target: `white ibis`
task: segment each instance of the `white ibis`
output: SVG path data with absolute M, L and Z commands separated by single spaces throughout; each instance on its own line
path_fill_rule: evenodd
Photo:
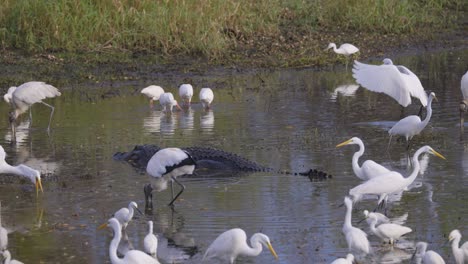
M 150 108 L 153 108 L 154 106 L 154 101 L 158 101 L 161 95 L 164 94 L 164 90 L 162 87 L 154 85 L 151 85 L 141 90 L 141 93 L 145 95 L 150 98 Z
M 159 101 L 162 107 L 163 107 L 163 111 L 167 112 L 168 113 L 172 112 L 172 108 L 175 106 L 179 109 L 181 109 L 174 97 L 172 93 L 168 92 L 169 93 L 165 93 L 160 96 Z
M 179 88 L 179 96 L 181 97 L 183 104 L 184 107 L 189 107 L 191 102 L 191 99 L 193 95 L 193 88 L 191 84 L 181 84 Z
M 203 108 L 208 109 L 209 109 L 214 98 L 214 94 L 211 88 L 203 88 L 200 90 L 199 97 L 200 101 L 202 104 Z

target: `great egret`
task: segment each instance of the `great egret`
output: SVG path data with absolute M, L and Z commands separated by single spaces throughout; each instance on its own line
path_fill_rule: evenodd
M 462 76 L 461 83 L 461 90 L 463 98 L 463 99 L 460 103 L 460 124 L 461 130 L 463 133 L 464 123 L 464 113 L 467 111 L 468 107 L 468 71 Z
M 377 222 L 378 220 L 377 216 L 373 214 L 369 214 L 368 217 L 370 220 L 370 225 L 369 225 L 372 232 L 373 233 L 380 238 L 385 241 L 385 240 L 389 240 L 389 242 L 392 246 L 394 244 L 394 240 L 398 239 L 402 236 L 406 234 L 411 232 L 412 230 L 411 228 L 392 223 L 383 223 L 376 227 Z
M 333 51 L 337 54 L 341 54 L 347 56 L 345 57 L 349 57 L 351 55 L 358 52 L 359 50 L 358 48 L 351 44 L 347 43 L 342 44 L 338 49 L 335 43 L 329 43 L 328 47 L 324 50 L 327 50 L 331 48 L 333 48 Z M 348 58 L 346 60 L 346 70 L 347 68 L 348 62 Z
M 363 220 L 366 220 L 369 226 L 373 220 L 369 217 L 372 215 L 377 219 L 376 227 L 377 226 L 383 223 L 392 223 L 396 224 L 401 225 L 405 224 L 406 221 L 408 216 L 408 212 L 403 215 L 399 217 L 390 219 L 386 216 L 383 214 L 376 212 L 369 212 L 368 210 L 364 210 L 363 213 L 365 217 Z
M 160 104 L 163 108 L 163 112 L 164 111 L 169 113 L 172 112 L 172 108 L 175 106 L 179 109 L 181 110 L 180 106 L 179 106 L 172 93 L 168 92 L 161 95 L 159 99 Z
M 353 188 L 349 191 L 349 195 L 352 197 L 354 202 L 359 201 L 364 194 L 376 195 L 380 196 L 379 197 L 378 205 L 384 205 L 388 195 L 402 191 L 410 185 L 416 178 L 420 171 L 420 167 L 419 156 L 423 153 L 427 153 L 435 155 L 443 159 L 446 158 L 430 147 L 426 145 L 417 150 L 413 156 L 412 160 L 413 162 L 413 170 L 411 174 L 406 178 L 405 178 L 399 173 L 395 171 L 392 171 L 386 174 L 371 179 Z
M 47 84 L 43 82 L 28 82 L 16 87 L 10 87 L 7 94 L 4 97 L 5 101 L 11 104 L 13 111 L 10 112 L 9 117 L 10 122 L 12 127 L 12 131 L 14 131 L 15 122 L 19 115 L 27 111 L 33 104 L 37 103 L 41 103 L 51 108 L 51 113 L 49 118 L 49 122 L 47 130 L 50 130 L 50 126 L 52 118 L 54 111 L 54 107 L 42 101 L 47 98 L 51 98 L 62 95 L 61 94 L 58 89 L 51 85 Z M 30 126 L 32 123 L 32 115 L 30 110 Z
M 101 229 L 110 226 L 114 232 L 114 236 L 110 244 L 109 251 L 110 258 L 112 264 L 138 264 L 142 263 L 149 264 L 160 264 L 157 260 L 145 253 L 141 251 L 137 250 L 131 250 L 126 253 L 122 259 L 117 256 L 117 248 L 122 236 L 122 228 L 119 222 L 116 218 L 110 218 L 106 224 L 100 226 L 99 229 Z
M 153 221 L 148 221 L 148 234 L 145 236 L 144 241 L 144 251 L 150 255 L 155 258 L 157 258 L 157 254 L 158 240 L 156 236 L 153 232 Z
M 209 109 L 214 98 L 214 94 L 211 88 L 203 88 L 200 90 L 199 97 L 200 101 L 202 104 L 203 108 L 208 109 Z
M 273 256 L 278 259 L 277 255 L 271 244 L 269 237 L 261 233 L 255 233 L 250 240 L 252 247 L 247 244 L 247 236 L 244 230 L 239 228 L 235 228 L 224 232 L 215 239 L 205 252 L 202 262 L 209 259 L 216 258 L 227 262 L 233 264 L 238 256 L 247 256 L 254 257 L 259 255 L 262 251 L 262 244 L 268 248 Z
M 123 229 L 125 229 L 130 221 L 131 221 L 134 215 L 134 210 L 137 210 L 141 215 L 142 213 L 138 208 L 137 202 L 131 201 L 128 206 L 128 208 L 124 207 L 115 212 L 112 216 L 118 220 Z M 108 223 L 104 223 L 102 226 L 106 225 Z
M 357 263 L 354 260 L 354 255 L 352 254 L 347 254 L 346 258 L 340 258 L 335 260 L 330 264 L 352 264 Z
M 183 106 L 188 107 L 190 106 L 192 95 L 193 97 L 193 88 L 191 84 L 181 84 L 179 88 L 179 96 L 181 97 L 183 104 Z
M 41 180 L 41 176 L 39 171 L 22 164 L 16 166 L 12 166 L 5 161 L 6 155 L 5 151 L 1 145 L 0 146 L 0 173 L 13 174 L 28 178 L 34 185 L 35 183 L 36 191 L 36 195 L 38 195 L 39 189 L 40 189 L 42 193 L 43 191 Z
M 435 93 L 431 92 L 428 101 L 426 109 L 427 109 L 427 113 L 425 119 L 421 121 L 420 117 L 416 115 L 411 115 L 404 118 L 397 122 L 388 132 L 390 136 L 389 143 L 389 147 L 393 135 L 398 135 L 405 136 L 407 143 L 407 149 L 409 149 L 410 141 L 414 136 L 419 134 L 427 125 L 431 117 L 432 113 L 432 109 L 431 105 L 434 98 L 437 102 L 437 99 Z
M 418 242 L 416 245 L 416 250 L 413 256 L 423 261 L 422 262 L 422 263 L 427 264 L 445 264 L 445 262 L 441 256 L 437 253 L 431 250 L 427 251 L 426 251 L 428 244 L 425 242 Z
M 3 251 L 7 249 L 8 243 L 8 233 L 7 229 L 2 226 L 1 211 L 1 200 L 0 202 L 0 251 Z
M 452 231 L 451 232 L 449 236 L 449 240 L 451 243 L 452 252 L 454 256 L 456 264 L 461 264 L 466 263 L 467 260 L 468 262 L 468 241 L 466 242 L 460 247 L 459 246 L 460 241 L 462 236 L 459 230 L 456 229 Z
M 418 98 L 424 107 L 428 104 L 428 97 L 418 77 L 406 67 L 399 65 L 393 65 L 393 62 L 387 58 L 382 65 L 377 65 L 365 64 L 358 61 L 354 61 L 353 76 L 358 84 L 367 89 L 374 92 L 385 93 L 397 101 L 401 106 L 405 107 L 411 104 L 411 96 Z
M 350 251 L 355 251 L 355 252 L 368 254 L 370 251 L 370 245 L 365 232 L 358 228 L 352 226 L 351 220 L 352 216 L 352 201 L 347 195 L 344 199 L 344 203 L 346 207 L 346 212 L 345 219 L 342 231 L 346 238 L 349 250 Z
M 178 181 L 176 177 L 187 174 L 193 174 L 197 162 L 195 162 L 188 152 L 178 148 L 166 148 L 160 150 L 154 154 L 148 162 L 146 170 L 148 174 L 156 179 L 163 180 L 164 182 L 171 180 L 172 201 L 168 204 L 171 206 L 184 190 L 185 186 Z M 153 187 L 148 183 L 144 188 L 146 203 L 147 205 L 152 204 L 152 193 Z M 172 181 L 175 181 L 181 188 L 180 192 L 174 197 L 173 194 Z
M 145 95 L 150 98 L 150 108 L 153 108 L 154 106 L 153 102 L 159 100 L 159 99 L 162 94 L 164 94 L 164 90 L 162 87 L 154 85 L 151 85 L 141 90 L 141 93 Z
M 355 144 L 359 146 L 359 151 L 355 152 L 352 159 L 352 164 L 353 170 L 356 176 L 361 179 L 365 181 L 383 174 L 390 172 L 390 170 L 375 162 L 371 160 L 367 160 L 363 162 L 362 166 L 360 167 L 358 162 L 360 157 L 364 154 L 365 148 L 363 143 L 361 139 L 357 137 L 354 137 L 350 139 L 337 145 L 336 148 L 341 147 L 346 145 Z
M 24 264 L 23 262 L 13 259 L 11 259 L 11 255 L 9 251 L 10 250 L 4 250 L 2 254 L 4 259 L 4 260 L 3 264 Z

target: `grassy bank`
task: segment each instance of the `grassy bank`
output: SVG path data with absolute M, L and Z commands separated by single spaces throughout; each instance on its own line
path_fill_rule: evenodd
M 0 10 L 0 44 L 3 49 L 18 49 L 33 53 L 50 52 L 88 52 L 108 50 L 149 52 L 168 57 L 176 55 L 202 56 L 213 61 L 238 60 L 263 56 L 275 57 L 273 64 L 284 64 L 293 57 L 299 65 L 305 57 L 315 56 L 330 41 L 353 41 L 358 45 L 369 42 L 366 38 L 382 36 L 410 36 L 414 34 L 427 37 L 434 33 L 459 26 L 467 10 L 466 2 L 462 0 L 345 0 L 341 1 L 299 0 L 236 0 L 106 0 L 98 1 L 64 0 L 49 1 L 41 0 L 3 0 Z M 303 61 L 302 63 L 314 63 L 314 61 Z M 315 63 L 319 63 L 321 59 L 316 59 Z

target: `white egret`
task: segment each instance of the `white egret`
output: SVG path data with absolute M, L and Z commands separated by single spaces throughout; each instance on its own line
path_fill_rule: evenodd
M 338 49 L 335 43 L 329 43 L 328 47 L 324 50 L 327 50 L 331 48 L 333 48 L 333 51 L 337 54 L 341 54 L 346 56 L 347 57 L 348 57 L 353 54 L 358 52 L 359 50 L 357 47 L 351 44 L 347 43 L 342 44 Z M 348 59 L 346 59 L 346 68 L 347 70 L 348 60 Z
M 413 256 L 414 257 L 419 258 L 417 259 L 422 260 L 422 263 L 427 264 L 445 264 L 445 262 L 441 256 L 437 253 L 431 250 L 427 251 L 426 251 L 428 244 L 425 242 L 418 242 L 416 245 L 416 250 Z
M 203 88 L 200 90 L 199 97 L 200 101 L 202 104 L 203 108 L 208 109 L 209 109 L 214 98 L 214 94 L 211 88 Z
M 150 108 L 153 108 L 154 106 L 153 102 L 159 100 L 160 97 L 163 93 L 164 95 L 164 90 L 162 87 L 154 85 L 151 85 L 141 90 L 141 93 L 145 95 L 150 98 Z
M 179 96 L 181 97 L 183 104 L 183 106 L 188 107 L 190 106 L 192 95 L 193 97 L 193 88 L 191 84 L 181 84 L 179 88 Z
M 460 241 L 462 236 L 459 230 L 456 229 L 452 231 L 451 232 L 449 236 L 449 241 L 451 242 L 452 252 L 454 256 L 456 264 L 462 264 L 467 262 L 468 260 L 468 241 L 466 242 L 460 247 L 459 246 Z
M 358 228 L 352 226 L 351 220 L 352 216 L 352 200 L 346 196 L 344 200 L 344 203 L 346 207 L 346 212 L 345 219 L 342 231 L 346 238 L 349 250 L 349 251 L 353 251 L 368 254 L 370 251 L 370 245 L 365 232 Z
M 393 245 L 395 240 L 399 239 L 402 236 L 413 231 L 412 230 L 411 228 L 392 223 L 383 223 L 376 227 L 377 221 L 378 221 L 378 217 L 377 216 L 373 214 L 369 214 L 368 217 L 370 220 L 370 225 L 369 225 L 372 232 L 373 233 L 384 241 L 388 239 L 390 244 Z
M 27 111 L 33 104 L 37 103 L 41 103 L 51 108 L 51 113 L 49 119 L 48 130 L 50 130 L 50 126 L 52 118 L 54 111 L 54 107 L 42 101 L 47 98 L 51 98 L 62 95 L 61 94 L 58 89 L 51 85 L 47 84 L 43 82 L 28 82 L 16 87 L 10 87 L 7 94 L 3 96 L 6 101 L 11 104 L 13 110 L 9 116 L 10 122 L 12 126 L 12 131 L 14 131 L 14 124 L 19 115 Z M 32 123 L 32 115 L 30 110 L 30 126 Z
M 437 99 L 435 93 L 431 92 L 428 101 L 426 109 L 427 109 L 427 113 L 425 118 L 423 121 L 418 115 L 411 115 L 404 118 L 397 122 L 388 132 L 390 136 L 389 143 L 389 147 L 393 135 L 398 135 L 405 136 L 407 143 L 407 149 L 409 149 L 410 141 L 414 136 L 419 134 L 427 125 L 431 117 L 432 113 L 432 109 L 431 105 L 434 98 L 437 102 Z
M 4 260 L 3 264 L 23 264 L 23 262 L 13 259 L 11 259 L 11 255 L 9 251 L 10 250 L 4 250 L 2 254 L 4 259 Z
M 349 191 L 349 195 L 353 197 L 353 201 L 355 202 L 359 201 L 364 194 L 377 195 L 379 196 L 378 204 L 382 206 L 387 199 L 388 195 L 402 191 L 410 185 L 416 178 L 420 171 L 420 167 L 419 156 L 423 153 L 427 153 L 435 155 L 443 159 L 446 158 L 429 146 L 423 146 L 415 152 L 412 159 L 414 167 L 412 172 L 406 179 L 399 173 L 395 171 L 392 171 L 386 174 L 371 179 L 353 188 Z
M 36 190 L 36 195 L 38 195 L 39 189 L 40 189 L 42 193 L 43 191 L 41 180 L 41 176 L 39 171 L 22 164 L 16 166 L 12 166 L 5 161 L 6 155 L 5 151 L 1 145 L 0 146 L 0 173 L 13 174 L 21 176 L 27 178 L 34 184 L 35 184 Z
M 3 251 L 7 249 L 8 245 L 8 233 L 7 229 L 2 226 L 1 211 L 1 200 L 0 202 L 0 251 Z
M 133 218 L 134 214 L 134 210 L 137 210 L 141 215 L 142 213 L 138 208 L 137 202 L 131 201 L 128 206 L 128 208 L 124 207 L 115 212 L 112 216 L 118 220 L 123 229 L 127 229 L 126 228 L 128 224 Z M 106 225 L 108 223 L 104 223 L 102 226 Z
M 148 162 L 146 170 L 150 176 L 165 182 L 169 180 L 171 181 L 171 187 L 172 199 L 169 205 L 171 206 L 184 190 L 185 186 L 178 181 L 176 177 L 187 174 L 193 174 L 196 164 L 196 163 L 187 151 L 177 148 L 164 148 L 155 153 Z M 152 204 L 152 193 L 153 187 L 148 183 L 144 188 L 146 203 L 148 205 Z M 173 194 L 173 189 L 172 182 L 175 181 L 181 188 L 180 192 L 174 197 Z
M 401 106 L 405 107 L 411 104 L 411 96 L 418 98 L 424 107 L 428 104 L 428 97 L 418 77 L 406 67 L 399 65 L 393 65 L 393 62 L 388 58 L 384 60 L 384 65 L 375 65 L 365 64 L 355 60 L 353 71 L 353 76 L 358 84 L 367 89 L 374 92 L 385 93 L 397 101 Z
M 461 83 L 461 90 L 463 98 L 463 99 L 460 103 L 460 126 L 463 133 L 464 123 L 464 113 L 467 111 L 468 107 L 468 71 L 462 76 Z
M 368 210 L 364 210 L 363 213 L 365 217 L 363 220 L 366 220 L 369 226 L 371 224 L 372 220 L 369 216 L 373 215 L 377 220 L 376 226 L 377 224 L 377 226 L 383 223 L 392 223 L 402 225 L 406 222 L 408 216 L 408 212 L 403 215 L 399 217 L 390 219 L 386 216 L 383 214 L 376 212 L 369 212 Z
M 157 254 L 158 240 L 156 235 L 154 235 L 153 230 L 153 221 L 148 221 L 148 234 L 145 236 L 144 241 L 144 251 L 148 254 L 152 256 L 153 258 L 157 258 Z
M 357 263 L 354 260 L 354 255 L 352 254 L 347 254 L 346 258 L 340 258 L 335 260 L 330 264 L 352 264 Z
M 110 244 L 109 251 L 110 258 L 112 264 L 139 264 L 143 263 L 148 264 L 160 264 L 157 260 L 145 253 L 141 251 L 137 250 L 130 250 L 126 253 L 122 259 L 117 256 L 117 248 L 120 242 L 122 235 L 122 228 L 119 222 L 116 218 L 110 218 L 106 224 L 100 226 L 99 229 L 101 229 L 110 226 L 114 232 L 114 236 Z
M 352 159 L 352 164 L 353 170 L 356 176 L 362 180 L 368 180 L 372 178 L 377 177 L 380 175 L 390 172 L 390 170 L 379 164 L 371 160 L 367 160 L 363 162 L 362 166 L 360 167 L 358 162 L 360 157 L 364 154 L 365 148 L 363 143 L 361 139 L 357 137 L 354 137 L 350 139 L 337 145 L 336 148 L 341 147 L 346 145 L 355 144 L 359 146 L 359 151 L 355 152 Z
M 175 106 L 179 109 L 181 110 L 180 106 L 179 106 L 172 93 L 168 92 L 161 95 L 159 99 L 160 104 L 163 108 L 163 112 L 164 111 L 169 113 L 172 112 L 172 108 Z
M 208 248 L 205 253 L 202 262 L 209 259 L 215 258 L 233 264 L 238 256 L 247 256 L 254 257 L 259 255 L 262 251 L 262 244 L 269 249 L 272 255 L 277 259 L 279 259 L 271 244 L 269 237 L 261 233 L 255 233 L 250 240 L 252 248 L 247 243 L 247 236 L 244 230 L 239 228 L 235 228 L 224 232 L 217 237 Z

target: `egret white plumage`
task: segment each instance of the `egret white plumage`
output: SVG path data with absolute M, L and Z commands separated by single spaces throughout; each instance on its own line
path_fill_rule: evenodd
M 377 216 L 373 214 L 369 214 L 368 217 L 370 220 L 370 225 L 369 225 L 372 232 L 373 233 L 384 241 L 388 239 L 390 244 L 393 245 L 395 240 L 399 239 L 402 236 L 406 234 L 411 232 L 412 230 L 411 228 L 392 223 L 383 223 L 376 227 L 377 221 L 378 223 L 378 218 Z
M 397 101 L 401 106 L 405 107 L 411 104 L 411 97 L 415 97 L 419 99 L 422 105 L 426 106 L 428 102 L 428 97 L 418 77 L 414 73 L 404 66 L 398 65 L 393 65 L 393 63 L 390 59 L 386 58 L 383 65 L 374 65 L 362 63 L 358 61 L 354 61 L 353 76 L 358 84 L 367 89 L 374 92 L 385 93 Z
M 340 258 L 335 260 L 330 264 L 352 264 L 357 263 L 354 260 L 354 255 L 352 254 L 347 254 L 346 258 Z
M 461 90 L 463 98 L 463 99 L 460 103 L 460 126 L 463 133 L 464 123 L 464 113 L 467 111 L 468 107 L 468 71 L 462 76 L 461 83 Z
M 9 250 L 4 250 L 2 254 L 4 259 L 4 260 L 3 264 L 25 264 L 22 262 L 11 258 L 11 252 L 10 254 Z
M 337 54 L 346 55 L 344 56 L 348 57 L 353 54 L 358 52 L 359 50 L 357 47 L 351 44 L 347 43 L 342 44 L 338 49 L 335 43 L 329 43 L 328 47 L 324 50 L 327 50 L 331 48 L 333 48 L 333 51 Z M 347 70 L 348 60 L 348 59 L 346 59 L 346 68 Z
M 431 107 L 433 99 L 437 100 L 435 93 L 431 92 L 428 101 L 426 109 L 427 109 L 427 113 L 425 118 L 423 121 L 418 115 L 411 115 L 404 118 L 397 122 L 388 132 L 390 136 L 389 143 L 389 147 L 393 135 L 398 135 L 405 136 L 407 143 L 407 149 L 409 149 L 410 144 L 410 140 L 416 135 L 420 134 L 422 130 L 426 127 L 431 117 L 432 113 L 432 107 Z
M 413 256 L 421 260 L 423 264 L 445 264 L 445 262 L 441 256 L 437 253 L 431 250 L 427 251 L 426 251 L 428 244 L 425 242 L 418 242 L 416 245 L 416 250 Z
M 179 96 L 181 97 L 183 104 L 183 106 L 188 107 L 190 106 L 192 95 L 193 97 L 193 88 L 191 84 L 181 84 L 179 88 Z
M 138 208 L 137 202 L 131 201 L 128 206 L 128 208 L 124 207 L 115 212 L 112 216 L 114 218 L 118 220 L 123 229 L 125 229 L 130 221 L 133 219 L 134 214 L 134 210 L 137 210 L 141 215 L 142 213 Z M 102 224 L 106 226 L 107 223 Z
M 353 188 L 349 191 L 349 195 L 353 197 L 353 201 L 355 202 L 359 201 L 364 194 L 377 195 L 379 196 L 378 204 L 382 206 L 385 204 L 388 195 L 395 193 L 401 192 L 411 184 L 416 178 L 420 171 L 420 167 L 419 156 L 424 153 L 427 153 L 435 155 L 443 159 L 446 158 L 429 146 L 423 146 L 415 152 L 412 158 L 413 164 L 413 171 L 409 176 L 405 178 L 399 173 L 395 171 L 392 171 L 386 174 L 371 179 Z
M 157 258 L 157 253 L 158 241 L 156 235 L 154 235 L 153 230 L 153 221 L 148 221 L 148 234 L 145 236 L 144 241 L 144 251 L 148 254 L 155 258 Z
M 372 178 L 377 177 L 380 175 L 390 172 L 390 170 L 379 164 L 371 160 L 365 160 L 360 167 L 358 162 L 360 157 L 364 154 L 365 148 L 363 143 L 361 139 L 357 137 L 354 137 L 350 139 L 337 145 L 336 148 L 341 147 L 346 145 L 355 144 L 359 146 L 359 151 L 355 152 L 352 159 L 352 164 L 353 170 L 356 176 L 362 180 L 368 180 Z
M 466 242 L 460 247 L 459 244 L 462 236 L 459 230 L 455 229 L 456 230 L 452 230 L 449 236 L 449 240 L 451 243 L 452 252 L 454 256 L 456 264 L 463 264 L 467 262 L 468 262 L 468 241 Z
M 160 264 L 157 260 L 145 253 L 141 251 L 137 250 L 131 250 L 126 253 L 122 259 L 117 256 L 117 248 L 120 242 L 122 235 L 122 228 L 119 222 L 116 218 L 110 218 L 107 223 L 98 228 L 101 229 L 110 226 L 114 232 L 114 236 L 111 242 L 109 247 L 109 251 L 110 259 L 112 264 L 139 264 L 143 263 L 148 264 Z
M 399 217 L 393 218 L 391 219 L 386 216 L 383 214 L 376 212 L 369 212 L 368 210 L 364 210 L 363 213 L 365 217 L 363 220 L 367 220 L 365 221 L 370 225 L 373 219 L 369 217 L 372 215 L 377 219 L 376 227 L 377 226 L 383 223 L 392 223 L 396 224 L 401 225 L 405 224 L 406 221 L 408 216 L 408 212 L 403 215 Z
M 181 110 L 181 109 L 177 102 L 174 98 L 173 94 L 169 92 L 165 93 L 164 93 L 160 96 L 159 101 L 162 107 L 163 107 L 163 111 L 168 112 L 168 113 L 172 112 L 172 109 L 174 106 Z
M 215 258 L 233 264 L 238 256 L 247 256 L 254 257 L 259 255 L 262 251 L 262 244 L 269 249 L 272 255 L 278 260 L 278 256 L 272 246 L 269 238 L 267 235 L 260 233 L 255 233 L 250 240 L 252 248 L 247 243 L 247 236 L 244 230 L 239 228 L 235 228 L 224 232 L 217 237 L 208 248 L 205 253 L 202 262 L 206 260 Z
M 165 182 L 169 180 L 171 181 L 171 187 L 172 199 L 169 205 L 171 206 L 184 190 L 185 186 L 178 181 L 176 177 L 187 174 L 188 175 L 193 174 L 196 164 L 196 163 L 190 155 L 189 153 L 179 148 L 164 148 L 155 153 L 147 164 L 146 172 L 154 179 L 162 180 Z M 146 184 L 144 189 L 147 206 L 152 204 L 152 194 L 153 188 L 151 184 Z M 181 188 L 180 192 L 174 197 L 172 182 L 175 181 Z
M 349 250 L 349 251 L 368 254 L 370 251 L 370 245 L 365 232 L 358 228 L 352 226 L 351 220 L 352 216 L 352 201 L 347 195 L 344 199 L 344 203 L 346 207 L 346 212 L 345 219 L 342 231 L 346 238 Z
M 145 95 L 150 98 L 150 108 L 153 108 L 154 106 L 154 101 L 160 100 L 159 99 L 162 94 L 164 94 L 164 90 L 162 87 L 154 85 L 151 85 L 141 90 L 141 93 Z
M 62 95 L 61 94 L 58 89 L 51 85 L 47 84 L 43 82 L 28 82 L 16 87 L 10 87 L 7 94 L 4 97 L 5 101 L 11 104 L 13 111 L 10 112 L 9 117 L 10 122 L 12 126 L 12 131 L 14 131 L 14 124 L 19 115 L 27 111 L 33 104 L 37 103 L 41 103 L 51 108 L 51 113 L 49 119 L 48 130 L 50 130 L 50 126 L 52 118 L 54 111 L 54 107 L 42 101 L 47 98 L 51 98 Z M 32 123 L 32 115 L 30 110 L 30 126 Z
M 43 190 L 41 180 L 41 176 L 39 171 L 22 164 L 15 166 L 13 166 L 9 164 L 5 161 L 6 155 L 5 151 L 1 145 L 0 147 L 0 173 L 10 174 L 14 174 L 23 177 L 28 178 L 34 185 L 35 183 L 36 191 L 36 196 L 38 193 L 40 188 L 41 192 L 43 192 Z
M 202 104 L 203 108 L 208 109 L 209 109 L 214 98 L 214 94 L 211 88 L 203 88 L 200 90 L 199 97 L 200 101 Z
M 3 251 L 7 249 L 8 245 L 8 233 L 7 229 L 2 226 L 1 211 L 1 200 L 0 202 L 0 251 Z

